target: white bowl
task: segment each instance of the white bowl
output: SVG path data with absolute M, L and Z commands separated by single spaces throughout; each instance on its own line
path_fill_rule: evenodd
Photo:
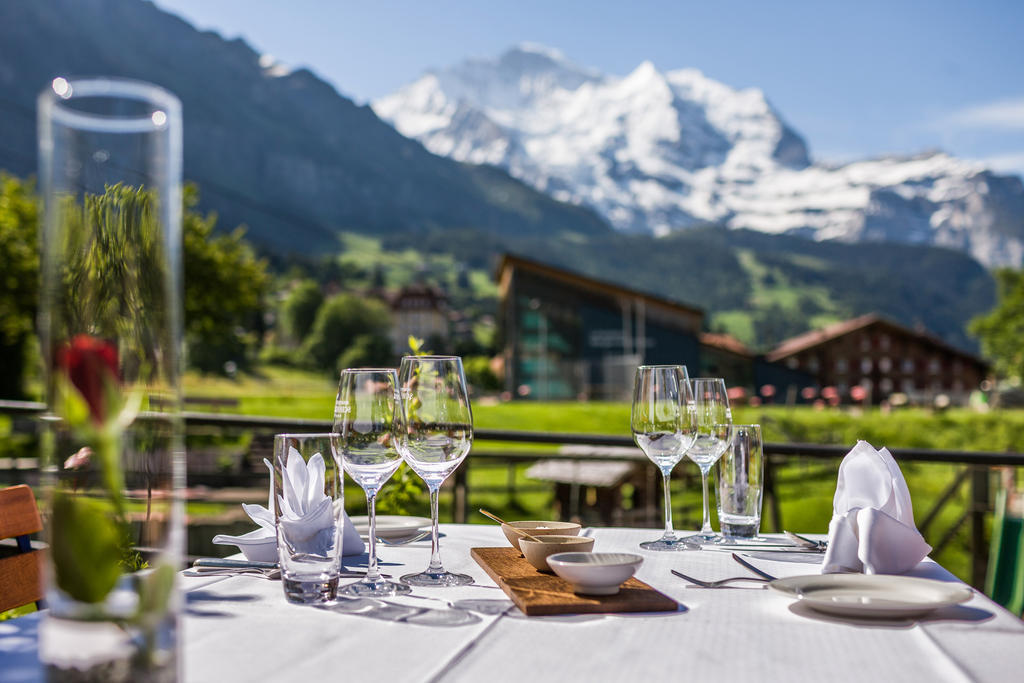
M 262 527 L 253 531 L 240 536 L 218 535 L 213 538 L 213 543 L 224 545 L 235 545 L 243 554 L 247 560 L 255 562 L 278 562 L 276 534 L 274 530 Z
M 581 530 L 581 525 L 577 523 L 554 521 L 529 520 L 506 523 L 501 525 L 502 530 L 507 540 L 513 547 L 522 552 L 519 542 L 524 536 L 516 532 L 512 527 L 524 530 L 536 537 L 547 535 L 565 535 L 578 536 Z
M 551 571 L 546 559 L 553 554 L 572 552 L 591 552 L 595 538 L 569 535 L 543 535 L 537 537 L 540 543 L 524 538 L 519 539 L 519 546 L 527 561 L 539 571 Z
M 618 593 L 622 583 L 629 579 L 643 562 L 643 557 L 629 553 L 606 553 L 566 552 L 547 556 L 547 563 L 556 574 L 572 584 L 576 593 L 587 595 L 613 595 Z

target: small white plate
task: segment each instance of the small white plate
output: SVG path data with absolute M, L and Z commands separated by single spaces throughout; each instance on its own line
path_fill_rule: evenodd
M 422 517 L 391 515 L 376 515 L 376 537 L 390 540 L 398 540 L 412 536 L 421 529 L 431 526 L 431 519 Z M 361 538 L 369 535 L 369 522 L 367 516 L 355 516 L 350 518 Z
M 632 577 L 643 561 L 643 556 L 630 553 L 563 552 L 547 556 L 548 565 L 557 575 L 572 584 L 575 592 L 584 595 L 614 595 L 619 592 L 621 584 Z
M 972 590 L 964 584 L 903 576 L 851 574 L 826 574 L 822 575 L 798 576 L 775 580 L 769 584 L 772 588 L 797 598 L 809 607 L 818 611 L 837 615 L 882 618 L 909 618 L 921 616 L 937 609 L 965 602 L 972 598 Z

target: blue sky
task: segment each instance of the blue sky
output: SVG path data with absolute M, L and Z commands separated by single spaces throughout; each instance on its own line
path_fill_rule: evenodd
M 255 48 L 293 66 L 307 66 L 359 103 L 389 93 L 432 67 L 445 66 L 469 57 L 495 56 L 514 44 L 531 41 L 557 48 L 575 63 L 622 76 L 647 59 L 663 70 L 692 66 L 733 87 L 760 87 L 785 119 L 806 138 L 814 158 L 834 161 L 939 148 L 965 158 L 984 159 L 1000 170 L 1024 173 L 1024 1 L 950 1 L 768 2 L 753 0 L 688 1 L 542 0 L 402 0 L 371 2 L 305 0 L 156 0 L 157 5 L 182 16 L 200 28 L 216 30 L 226 37 L 242 36 Z

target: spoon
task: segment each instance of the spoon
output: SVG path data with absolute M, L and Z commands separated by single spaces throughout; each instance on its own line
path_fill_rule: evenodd
M 534 542 L 543 543 L 541 540 L 523 530 L 517 528 L 493 514 L 481 508 L 479 512 L 489 518 L 503 525 L 506 525 L 521 535 Z

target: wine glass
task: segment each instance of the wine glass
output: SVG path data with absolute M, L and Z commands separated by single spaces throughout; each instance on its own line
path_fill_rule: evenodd
M 709 500 L 707 479 L 710 468 L 722 455 L 728 447 L 731 440 L 732 417 L 725 382 L 720 378 L 696 378 L 692 380 L 693 400 L 693 412 L 698 434 L 685 455 L 697 464 L 701 472 L 703 496 L 703 521 L 700 533 L 686 537 L 684 541 L 703 544 L 716 544 L 725 541 L 722 537 L 714 533 L 710 523 Z
M 434 587 L 467 585 L 474 582 L 469 575 L 447 572 L 441 564 L 438 535 L 438 492 L 441 485 L 461 463 L 469 452 L 473 436 L 471 411 L 461 358 L 452 356 L 407 356 L 402 358 L 399 375 L 406 421 L 398 445 L 405 462 L 426 482 L 430 495 L 432 526 L 432 552 L 429 566 L 423 573 L 403 575 L 401 581 L 409 585 Z
M 699 545 L 681 541 L 673 531 L 670 492 L 670 472 L 682 458 L 695 439 L 696 431 L 694 416 L 689 407 L 692 402 L 691 388 L 685 366 L 676 365 L 638 366 L 636 371 L 631 416 L 631 427 L 636 443 L 659 468 L 663 476 L 665 529 L 661 539 L 641 543 L 640 547 L 647 550 L 670 551 L 699 549 Z
M 379 573 L 376 552 L 376 519 L 375 504 L 378 491 L 403 462 L 396 445 L 403 426 L 403 412 L 398 390 L 398 378 L 395 369 L 358 368 L 342 370 L 334 413 L 334 431 L 340 434 L 340 447 L 344 469 L 354 481 L 362 487 L 366 495 L 369 521 L 369 557 L 366 575 L 362 580 L 348 585 L 340 591 L 343 595 L 358 596 L 387 597 L 412 592 L 409 586 L 386 580 Z

